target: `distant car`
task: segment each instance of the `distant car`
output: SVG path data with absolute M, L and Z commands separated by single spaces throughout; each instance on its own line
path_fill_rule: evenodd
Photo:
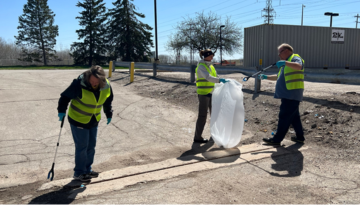
M 228 62 L 227 60 L 223 60 L 222 62 L 222 66 L 235 66 L 236 62 Z M 221 63 L 215 63 L 212 65 L 221 65 Z

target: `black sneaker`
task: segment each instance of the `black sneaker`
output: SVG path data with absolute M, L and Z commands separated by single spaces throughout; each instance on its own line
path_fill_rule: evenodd
M 280 145 L 281 142 L 276 141 L 275 142 L 273 138 L 263 138 L 263 141 L 268 144 L 271 145 Z
M 298 138 L 297 136 L 293 136 L 290 138 L 292 139 L 290 140 L 295 142 L 304 144 L 305 139 L 303 138 Z
M 196 140 L 194 138 L 194 142 L 197 143 L 207 143 L 209 140 L 208 139 Z
M 99 175 L 99 173 L 94 171 L 92 171 L 86 175 L 90 176 L 92 178 L 97 178 Z
M 91 177 L 89 175 L 85 174 L 80 174 L 82 175 L 76 176 L 74 174 L 73 178 L 77 180 L 79 180 L 83 182 L 86 182 L 91 181 Z

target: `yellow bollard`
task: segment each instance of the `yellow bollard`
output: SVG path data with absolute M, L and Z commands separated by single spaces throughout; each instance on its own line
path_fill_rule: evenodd
M 134 80 L 134 62 L 131 62 L 130 73 L 130 82 L 131 84 Z
M 109 77 L 110 79 L 112 75 L 112 71 L 113 61 L 110 61 L 109 66 Z

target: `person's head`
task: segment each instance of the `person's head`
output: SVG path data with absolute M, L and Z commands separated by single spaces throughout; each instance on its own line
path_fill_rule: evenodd
M 106 78 L 105 73 L 101 66 L 95 65 L 97 66 L 93 66 L 88 70 L 84 72 L 84 77 L 87 82 L 91 85 L 94 90 L 97 90 L 100 86 L 100 88 L 104 88 L 106 84 Z
M 287 60 L 288 57 L 293 54 L 293 47 L 288 44 L 284 43 L 279 46 L 278 47 L 278 56 L 279 56 L 281 60 Z
M 199 52 L 200 58 L 205 60 L 206 61 L 211 61 L 213 58 L 215 54 L 210 50 L 212 49 L 204 49 L 206 50 L 202 50 Z

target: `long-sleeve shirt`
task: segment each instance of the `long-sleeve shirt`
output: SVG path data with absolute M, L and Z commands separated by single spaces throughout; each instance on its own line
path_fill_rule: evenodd
M 205 78 L 207 81 L 215 83 L 219 83 L 220 78 L 218 76 L 216 77 L 211 76 L 210 74 L 205 67 L 206 66 L 200 65 L 198 65 L 198 71 L 197 69 L 198 77 L 199 78 Z M 210 65 L 212 65 L 212 63 L 208 61 L 201 60 L 200 59 L 199 64 L 201 63 L 205 63 L 208 67 L 210 70 Z
M 97 101 L 98 101 L 100 96 L 100 92 L 98 88 L 97 90 L 92 89 L 91 85 L 89 84 L 84 80 L 83 79 L 81 74 L 77 79 L 74 79 L 70 86 L 62 93 L 58 103 L 58 113 L 66 113 L 67 108 L 69 103 L 71 99 L 82 98 L 82 89 L 85 89 L 91 91 L 94 95 Z M 95 117 L 94 115 L 93 115 L 89 123 L 85 124 L 76 121 L 69 117 L 68 116 L 69 123 L 75 126 L 80 127 L 87 129 L 98 126 L 98 122 Z M 107 118 L 112 118 L 113 111 L 112 110 L 112 106 L 113 94 L 111 86 L 110 87 L 110 96 L 108 97 L 103 105 L 103 109 L 105 114 Z

